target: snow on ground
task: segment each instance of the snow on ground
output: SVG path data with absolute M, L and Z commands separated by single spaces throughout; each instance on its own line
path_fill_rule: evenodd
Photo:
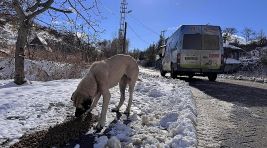
M 239 64 L 242 63 L 238 60 L 231 58 L 226 58 L 225 63 L 226 64 Z
M 77 85 L 80 80 L 62 80 L 46 82 L 39 82 L 35 81 L 19 86 L 15 85 L 11 80 L 0 80 L 0 143 L 8 139 L 14 142 L 25 133 L 35 131 L 38 129 L 47 128 L 58 123 L 64 120 L 68 114 L 73 114 L 74 108 L 72 107 L 72 103 L 70 99 L 71 94 Z
M 114 107 L 118 103 L 120 95 L 118 86 L 111 89 L 111 98 L 108 112 L 106 125 L 110 130 L 107 135 L 101 135 L 97 138 L 94 147 L 103 147 L 108 142 L 108 138 L 114 136 L 120 140 L 122 147 L 128 146 L 131 147 L 196 147 L 197 143 L 197 138 L 195 126 L 196 124 L 196 109 L 190 88 L 186 82 L 172 79 L 161 78 L 155 71 L 141 68 L 139 77 L 141 81 L 138 81 L 135 89 L 131 115 L 128 119 L 124 114 L 119 119 L 115 113 L 110 112 L 110 109 Z M 31 132 L 51 126 L 64 121 L 66 116 L 75 114 L 70 98 L 71 94 L 79 83 L 80 79 L 73 80 L 62 80 L 43 82 L 33 81 L 21 86 L 17 86 L 10 80 L 0 80 L 0 144 L 8 139 L 13 143 L 17 141 L 19 137 L 26 133 Z M 98 106 L 92 111 L 96 113 L 101 111 L 102 97 Z M 125 110 L 128 97 L 126 95 L 126 100 L 120 111 Z
M 138 70 L 142 73 L 147 74 L 153 76 L 160 76 L 160 75 L 159 71 L 153 70 L 155 69 L 143 68 L 142 67 Z
M 233 74 L 221 74 L 217 76 L 220 78 L 227 79 L 240 80 L 249 81 L 263 83 L 267 83 L 267 77 L 265 76 L 257 76 L 259 77 L 251 76 L 246 76 L 249 74 L 245 73 L 240 72 Z

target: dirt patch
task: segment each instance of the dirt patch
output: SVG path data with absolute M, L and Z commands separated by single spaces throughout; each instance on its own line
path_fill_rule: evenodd
M 11 148 L 26 148 L 24 147 L 31 148 L 44 147 L 61 146 L 65 144 L 69 141 L 80 137 L 80 136 L 85 134 L 93 125 L 93 124 L 96 120 L 96 116 L 90 113 L 87 113 L 78 118 L 70 117 L 72 118 L 65 120 L 67 121 L 60 124 L 59 124 L 46 130 L 38 131 L 34 133 L 25 135 L 20 138 L 20 141 L 11 146 Z

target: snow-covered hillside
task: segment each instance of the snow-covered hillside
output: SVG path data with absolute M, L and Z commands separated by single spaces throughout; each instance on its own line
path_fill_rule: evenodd
M 0 35 L 1 35 L 0 39 L 0 43 L 8 45 L 14 45 L 16 41 L 17 35 L 16 36 L 17 32 L 13 27 L 13 26 L 9 24 L 5 24 L 2 28 L 0 25 Z
M 8 23 L 7 23 L 1 27 L 0 25 L 0 32 L 1 36 L 0 38 L 0 42 L 4 42 L 4 40 L 7 44 L 8 45 L 14 45 L 16 43 L 17 35 L 17 29 L 12 25 Z M 37 35 L 42 38 L 44 39 L 56 41 L 62 41 L 62 39 L 57 37 L 56 36 L 52 34 L 47 31 L 39 29 L 32 30 L 31 35 L 30 33 L 29 40 L 30 40 Z
M 26 59 L 25 60 L 25 76 L 27 80 L 36 81 L 45 81 L 59 79 L 77 78 L 81 77 L 85 74 L 87 70 L 82 68 L 78 65 L 69 64 L 43 60 L 41 61 L 37 61 Z M 15 72 L 15 66 L 14 64 L 15 62 L 13 58 L 1 58 L 0 61 L 0 69 L 1 67 L 0 74 L 0 79 L 12 79 L 14 76 Z
M 190 88 L 186 82 L 172 79 L 161 78 L 157 72 L 141 68 L 139 77 L 141 81 L 138 81 L 134 93 L 134 99 L 132 108 L 132 112 L 128 120 L 124 115 L 119 119 L 116 118 L 116 114 L 109 111 L 119 102 L 119 88 L 115 87 L 111 89 L 111 97 L 106 125 L 111 128 L 109 135 L 118 137 L 123 147 L 127 146 L 140 147 L 196 147 L 197 143 L 197 138 L 195 126 L 196 124 L 196 109 Z M 7 146 L 17 141 L 23 134 L 45 128 L 58 123 L 63 122 L 66 117 L 75 113 L 70 98 L 71 94 L 79 83 L 80 79 L 75 79 L 71 80 L 60 80 L 45 82 L 32 81 L 20 86 L 15 85 L 11 80 L 0 80 L 0 143 L 8 143 Z M 103 147 L 106 143 L 109 137 L 100 134 L 96 140 L 94 147 Z M 92 112 L 98 114 L 101 108 L 102 101 L 100 98 L 99 105 Z M 125 110 L 125 103 L 120 111 Z M 92 133 L 92 128 L 88 133 Z M 115 120 L 117 122 L 111 122 Z M 128 122 L 124 122 L 126 119 Z

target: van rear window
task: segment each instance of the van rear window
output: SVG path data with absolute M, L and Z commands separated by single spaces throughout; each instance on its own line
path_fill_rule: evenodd
M 211 35 L 193 34 L 185 34 L 183 38 L 183 49 L 187 49 L 208 50 L 219 50 L 219 36 L 215 35 Z
M 183 38 L 183 49 L 202 49 L 202 45 L 201 45 L 202 43 L 201 34 L 185 34 Z
M 219 36 L 215 35 L 202 35 L 203 42 L 203 46 L 202 49 L 206 49 L 210 50 L 213 49 L 219 49 Z

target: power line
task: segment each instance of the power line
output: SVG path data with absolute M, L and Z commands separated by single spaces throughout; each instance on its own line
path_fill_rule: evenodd
M 109 12 L 111 14 L 115 16 L 120 16 L 116 13 L 118 12 L 115 12 L 110 8 L 104 4 L 100 1 L 99 2 L 103 7 L 103 8 Z
M 113 15 L 117 15 L 112 11 L 114 10 L 112 10 L 101 2 L 102 1 L 99 1 L 99 5 L 100 5 L 108 12 Z
M 128 25 L 130 29 L 135 35 L 137 38 L 147 44 L 151 44 L 145 40 L 139 35 L 138 34 L 132 27 L 129 23 Z
M 146 29 L 156 35 L 159 36 L 160 34 L 152 29 L 146 25 L 141 21 L 134 16 L 130 13 L 127 13 L 130 15 L 127 15 L 131 17 L 130 18 L 136 21 L 140 24 Z M 110 13 L 113 15 L 117 16 L 119 15 L 115 13 L 117 12 L 115 12 L 107 6 L 102 3 L 101 3 L 104 8 L 105 9 Z
M 158 36 L 161 35 L 146 25 L 141 21 L 135 17 L 131 14 L 129 16 L 133 19 L 135 20 L 145 28 L 156 35 Z

